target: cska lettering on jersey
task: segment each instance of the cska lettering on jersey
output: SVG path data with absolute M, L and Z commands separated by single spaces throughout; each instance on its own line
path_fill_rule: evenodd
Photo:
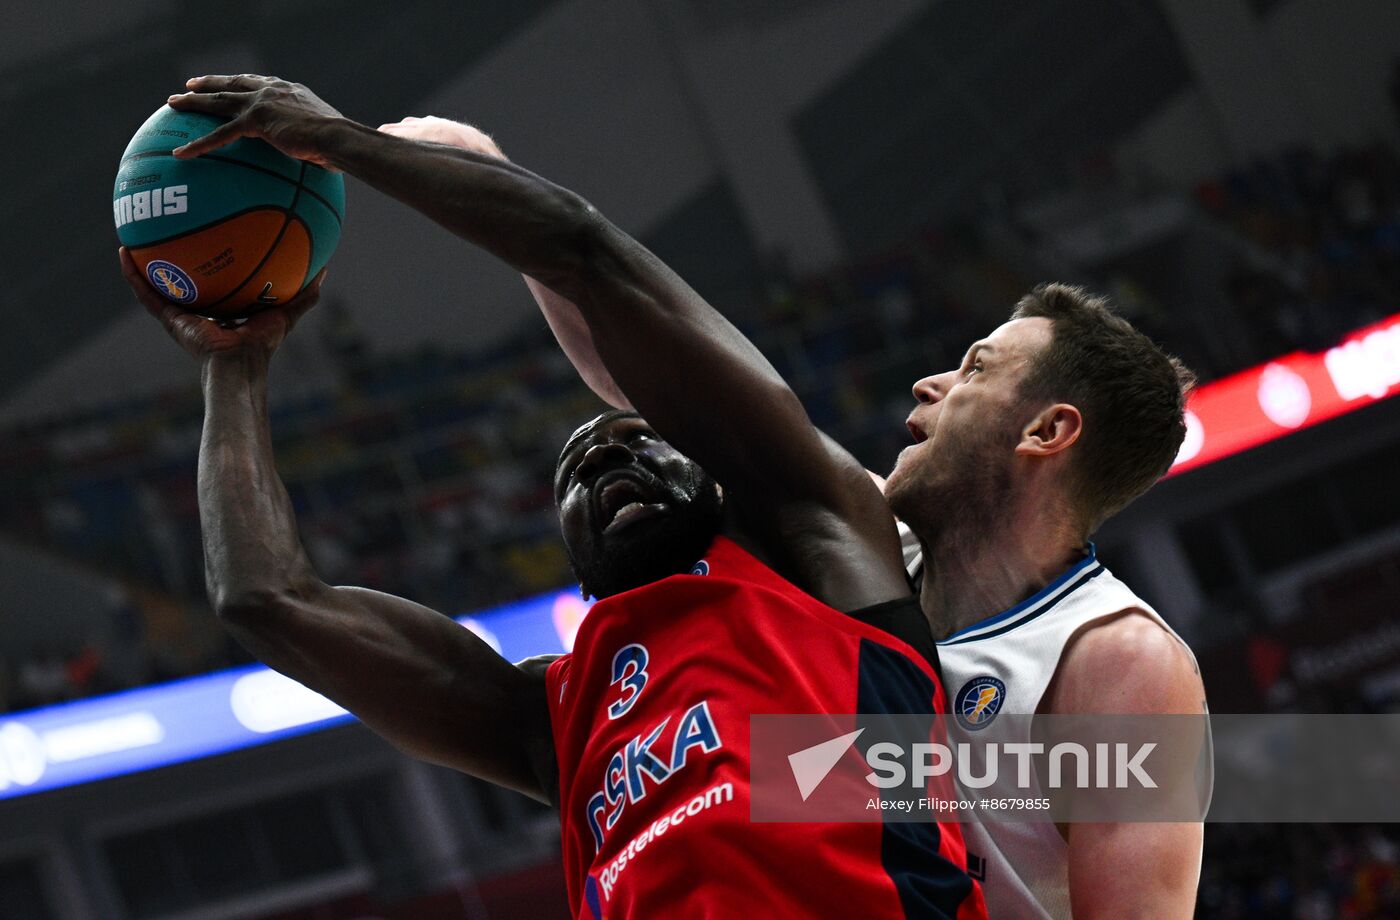
M 628 804 L 640 801 L 648 795 L 648 779 L 652 788 L 659 787 L 685 766 L 694 750 L 707 755 L 723 746 L 706 700 L 687 708 L 677 721 L 673 733 L 665 732 L 673 719 L 669 716 L 645 734 L 639 733 L 613 754 L 605 771 L 602 789 L 591 796 L 586 806 L 588 826 L 592 832 L 596 849 L 601 849 L 606 834 L 616 823 Z
M 597 851 L 601 849 L 606 834 L 617 822 L 628 804 L 640 801 L 648 794 L 648 779 L 653 787 L 659 787 L 685 766 L 694 750 L 707 755 L 723 746 L 707 700 L 703 700 L 686 709 L 676 722 L 673 731 L 668 734 L 674 712 L 646 732 L 637 734 L 613 754 L 604 772 L 602 789 L 591 796 L 586 804 L 586 817 Z M 633 643 L 620 648 L 612 658 L 610 686 L 618 688 L 617 698 L 606 707 L 607 719 L 614 720 L 627 716 L 650 682 L 650 654 L 644 645 Z
M 186 213 L 188 185 L 182 184 L 144 190 L 121 196 L 113 201 L 115 225 L 119 228 L 130 223 L 164 215 Z

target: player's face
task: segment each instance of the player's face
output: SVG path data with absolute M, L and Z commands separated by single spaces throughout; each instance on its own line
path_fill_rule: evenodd
M 574 571 L 588 593 L 601 598 L 687 570 L 707 549 L 721 524 L 721 502 L 717 485 L 700 467 L 659 438 L 645 421 L 634 416 L 608 413 L 583 426 L 570 437 L 557 465 L 554 486 L 563 537 Z
M 926 539 L 921 523 L 933 529 L 945 524 L 955 515 L 991 513 L 998 497 L 1011 498 L 1014 450 L 1030 412 L 1020 396 L 1020 385 L 1033 366 L 1035 357 L 1051 340 L 1051 322 L 1045 318 L 1028 318 L 1010 321 L 971 346 L 958 368 L 921 379 L 912 387 L 917 403 L 906 424 L 916 443 L 902 451 L 887 481 L 886 494 L 892 509 Z

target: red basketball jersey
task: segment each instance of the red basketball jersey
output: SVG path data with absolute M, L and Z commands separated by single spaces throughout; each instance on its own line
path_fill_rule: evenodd
M 981 891 L 965 872 L 966 856 L 957 824 L 751 823 L 749 717 L 754 714 L 856 713 L 879 682 L 899 681 L 931 712 L 947 711 L 942 688 L 933 669 L 908 644 L 808 596 L 725 537 L 691 570 L 598 602 L 579 629 L 573 651 L 548 667 L 547 686 L 559 771 L 565 869 L 571 908 L 580 918 L 740 918 L 756 909 L 770 917 L 946 918 L 950 920 L 986 920 Z

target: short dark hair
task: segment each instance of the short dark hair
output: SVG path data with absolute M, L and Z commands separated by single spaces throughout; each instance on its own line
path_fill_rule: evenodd
M 1025 399 L 1062 401 L 1078 407 L 1084 422 L 1076 460 L 1073 494 L 1086 527 L 1090 532 L 1149 488 L 1170 469 L 1185 435 L 1184 409 L 1187 395 L 1196 382 L 1193 373 L 1114 311 L 1108 300 L 1078 287 L 1059 283 L 1040 284 L 1018 302 L 1011 318 L 1045 317 L 1052 322 L 1052 340 L 1038 355 L 1020 390 Z

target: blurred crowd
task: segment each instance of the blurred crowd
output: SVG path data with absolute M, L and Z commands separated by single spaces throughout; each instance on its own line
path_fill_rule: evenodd
M 1256 362 L 1297 349 L 1316 350 L 1329 346 L 1343 333 L 1393 314 L 1400 303 L 1400 159 L 1388 145 L 1377 143 L 1323 157 L 1310 149 L 1295 150 L 1274 159 L 1258 161 L 1195 190 L 1201 206 L 1256 247 L 1255 258 L 1241 262 L 1227 280 L 1226 293 L 1249 328 Z
M 1197 917 L 1201 920 L 1390 920 L 1400 915 L 1400 832 L 1392 825 L 1216 825 L 1208 825 Z
M 12 674 L 8 664 L 0 664 L 0 701 L 9 709 L 21 710 L 107 692 L 116 688 L 103 671 L 103 657 L 101 649 L 95 644 L 85 643 L 81 647 L 66 654 L 52 647 L 41 648 L 22 660 Z

